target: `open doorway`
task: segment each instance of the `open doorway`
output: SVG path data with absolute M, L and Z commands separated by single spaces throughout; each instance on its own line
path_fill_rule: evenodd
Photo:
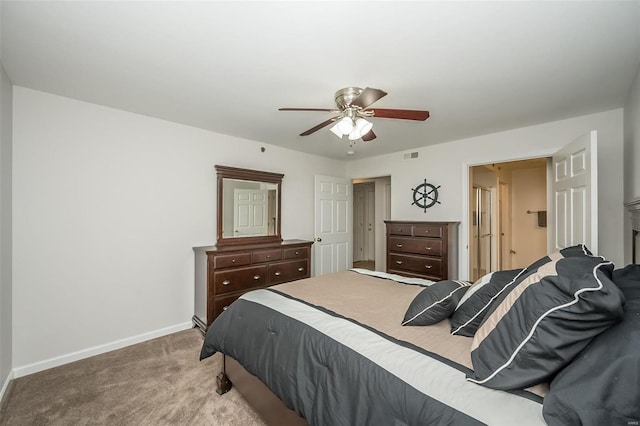
M 353 179 L 353 267 L 381 271 L 386 270 L 386 234 L 384 220 L 390 219 L 390 202 L 391 180 L 389 176 L 380 178 Z
M 470 278 L 475 281 L 487 273 L 494 271 L 512 269 L 525 267 L 547 253 L 547 231 L 546 227 L 547 201 L 547 157 L 527 160 L 498 163 L 469 167 L 470 208 L 469 263 Z

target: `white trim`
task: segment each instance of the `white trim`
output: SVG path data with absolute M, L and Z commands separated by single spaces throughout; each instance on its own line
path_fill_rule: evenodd
M 15 378 L 21 377 L 41 371 L 108 352 L 170 334 L 188 329 L 193 327 L 193 323 L 189 321 L 138 335 L 122 339 L 109 343 L 92 347 L 28 365 L 14 368 L 12 372 Z
M 10 383 L 14 378 L 14 370 L 11 370 L 8 375 L 1 389 L 0 390 L 0 407 L 2 407 L 2 403 L 3 401 L 4 395 Z

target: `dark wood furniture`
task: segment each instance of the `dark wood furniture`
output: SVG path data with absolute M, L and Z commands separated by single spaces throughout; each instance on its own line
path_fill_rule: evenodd
M 195 314 L 192 321 L 204 332 L 218 315 L 231 303 L 247 291 L 268 286 L 310 277 L 310 264 L 311 241 L 295 240 L 286 240 L 279 243 L 235 246 L 221 248 L 216 246 L 194 247 L 195 257 Z
M 457 261 L 458 251 L 458 222 L 432 222 L 392 221 L 386 222 L 387 236 L 387 272 L 407 276 L 429 279 L 434 281 L 452 279 L 457 279 L 458 273 L 458 265 Z
M 216 165 L 217 177 L 217 237 L 215 246 L 194 247 L 195 257 L 195 312 L 192 322 L 204 332 L 218 315 L 230 304 L 247 291 L 268 286 L 310 277 L 311 241 L 295 240 L 283 241 L 281 237 L 281 185 L 284 174 Z M 240 233 L 238 229 L 248 229 L 252 232 Z

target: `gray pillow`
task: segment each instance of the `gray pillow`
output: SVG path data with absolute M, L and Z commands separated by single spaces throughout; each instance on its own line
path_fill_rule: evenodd
M 640 330 L 640 265 L 629 265 L 613 272 L 613 281 L 625 295 L 624 320 L 599 335 L 568 365 L 552 380 L 548 394 L 544 397 L 543 414 L 546 422 L 553 426 L 576 424 L 595 426 L 609 424 L 631 425 L 640 423 Z
M 503 289 L 513 283 L 518 276 L 525 272 L 525 269 L 513 269 L 515 270 L 498 271 L 487 274 L 473 284 L 464 295 L 458 304 L 451 318 L 451 334 L 473 337 L 493 301 L 497 298 Z
M 432 284 L 423 290 L 414 298 L 405 314 L 402 325 L 423 326 L 435 324 L 451 316 L 460 299 L 470 286 L 470 282 L 453 280 L 444 280 Z
M 496 389 L 522 389 L 547 380 L 570 362 L 594 337 L 622 319 L 624 297 L 611 279 L 613 264 L 600 257 L 589 256 L 585 254 L 576 256 L 570 251 L 566 258 L 561 251 L 547 257 L 548 261 L 538 261 L 531 266 L 493 303 L 474 337 L 471 354 L 474 372 L 467 376 L 470 381 Z

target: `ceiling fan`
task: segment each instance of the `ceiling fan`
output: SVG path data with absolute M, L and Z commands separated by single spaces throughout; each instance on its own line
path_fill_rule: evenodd
M 367 108 L 372 104 L 388 94 L 384 91 L 368 87 L 364 89 L 356 87 L 349 87 L 338 90 L 335 94 L 335 100 L 337 107 L 333 109 L 311 108 L 279 108 L 279 111 L 311 111 L 328 112 L 338 114 L 300 134 L 300 136 L 307 136 L 335 122 L 330 130 L 339 137 L 348 136 L 349 140 L 356 140 L 360 138 L 364 141 L 371 141 L 377 137 L 372 129 L 373 124 L 365 118 L 385 118 L 424 121 L 429 117 L 429 111 L 398 109 Z

